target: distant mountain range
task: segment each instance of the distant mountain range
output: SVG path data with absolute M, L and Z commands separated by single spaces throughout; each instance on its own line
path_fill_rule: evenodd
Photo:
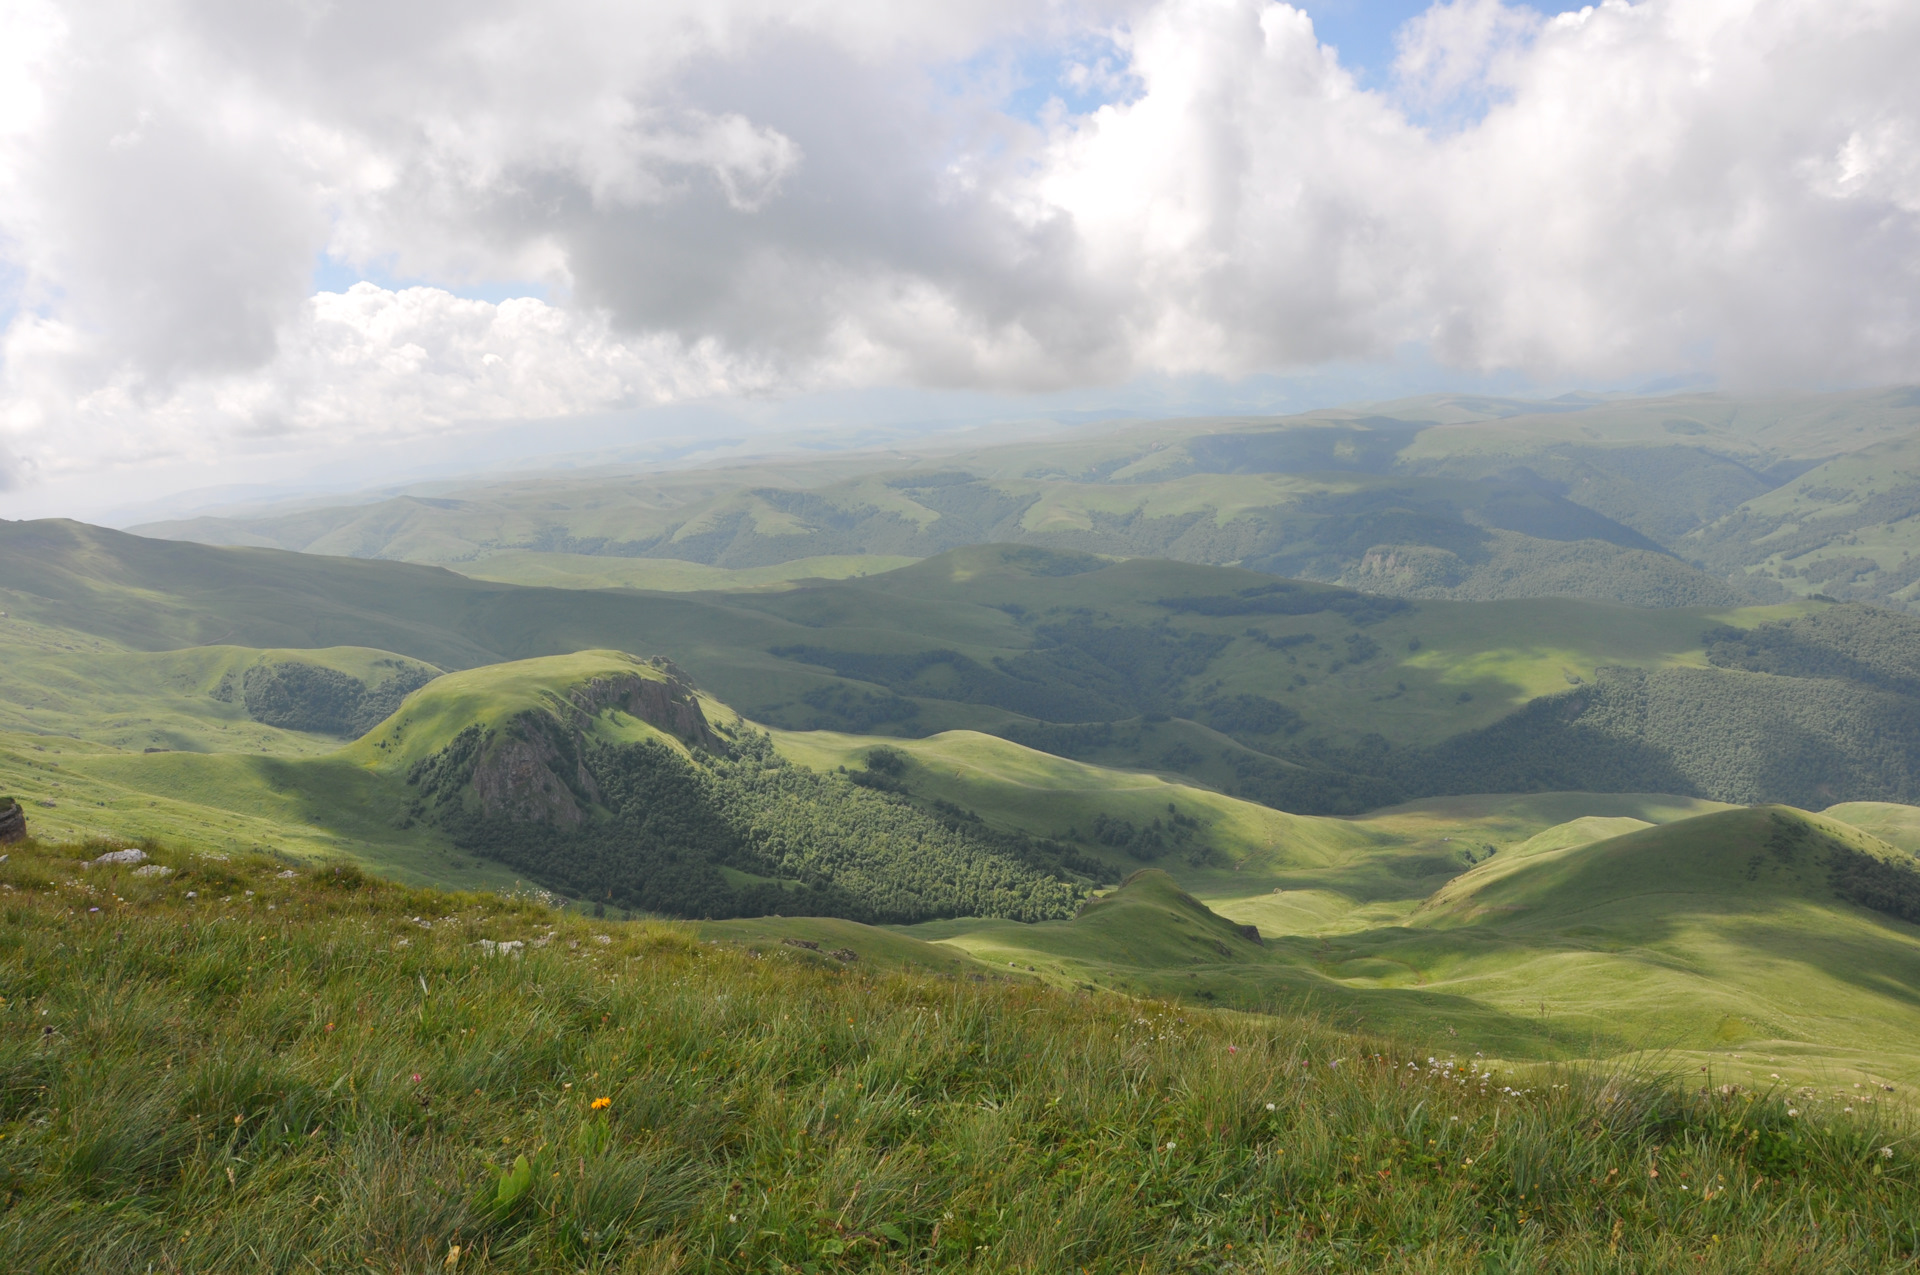
M 1038 440 L 970 450 L 904 449 L 779 458 L 663 473 L 613 467 L 435 488 L 367 502 L 145 524 L 140 535 L 444 565 L 485 578 L 664 584 L 620 563 L 681 563 L 737 571 L 823 558 L 923 558 L 972 544 L 998 543 L 1246 568 L 1408 598 L 1574 597 L 1647 606 L 1711 606 L 1819 595 L 1907 608 L 1920 593 L 1913 514 L 1920 511 L 1920 389 L 1741 399 L 1707 393 L 1631 400 L 1582 396 L 1546 403 L 1450 394 L 1286 417 L 1108 423 Z

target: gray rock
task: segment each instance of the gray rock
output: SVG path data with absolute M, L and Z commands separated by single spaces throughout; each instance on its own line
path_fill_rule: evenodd
M 144 851 L 137 848 L 129 848 L 103 854 L 90 862 L 95 865 L 126 864 L 138 864 L 144 862 L 148 857 Z

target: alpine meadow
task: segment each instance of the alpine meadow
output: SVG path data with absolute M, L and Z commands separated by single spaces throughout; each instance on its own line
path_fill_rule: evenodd
M 1920 76 L 1920 6 L 1876 0 L 1099 0 L 780 6 L 737 0 L 251 5 L 0 0 L 0 1271 L 36 1275 L 1347 1275 L 1920 1275 Z

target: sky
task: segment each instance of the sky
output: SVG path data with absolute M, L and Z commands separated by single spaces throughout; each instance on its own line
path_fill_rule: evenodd
M 1527 393 L 1672 384 L 1758 391 L 1920 381 L 1920 7 L 1907 0 L 1615 0 L 1594 6 L 1344 0 L 958 0 L 917 6 L 868 0 L 414 0 L 0 0 L 0 516 L 90 515 L 187 490 L 349 488 L 586 450 L 852 426 L 909 430 L 1099 415 L 1285 410 L 1448 388 Z

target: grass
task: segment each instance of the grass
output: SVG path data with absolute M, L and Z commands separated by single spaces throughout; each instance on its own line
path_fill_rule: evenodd
M 977 920 L 934 921 L 901 931 L 1066 986 L 1097 986 L 1253 1010 L 1313 1005 L 1336 1021 L 1381 1031 L 1419 1047 L 1518 1059 L 1616 1058 L 1651 1051 L 1752 1085 L 1777 1079 L 1864 1102 L 1912 1101 L 1920 1081 L 1920 929 L 1837 898 L 1815 858 L 1790 871 L 1775 871 L 1768 840 L 1777 821 L 1891 856 L 1902 854 L 1837 821 L 1781 808 L 1727 810 L 1654 826 L 1624 815 L 1573 819 L 1508 847 L 1445 884 L 1426 901 L 1384 901 L 1358 907 L 1337 889 L 1283 890 L 1265 907 L 1258 897 L 1222 901 L 1191 898 L 1166 873 L 1145 872 L 1109 899 L 1127 905 L 1113 914 L 1094 907 L 1071 921 L 1030 925 Z M 1228 920 L 1261 925 L 1265 947 L 1242 944 L 1223 928 Z
M 267 650 L 225 645 L 199 646 L 161 652 L 135 651 L 90 635 L 10 618 L 0 620 L 0 733 L 77 736 L 130 751 L 248 752 L 288 756 L 315 756 L 339 747 L 339 739 L 268 726 L 249 717 L 241 682 L 247 670 L 259 664 L 294 662 L 324 666 L 368 682 L 382 681 L 392 670 L 377 663 L 395 658 L 384 651 L 355 647 L 308 650 Z
M 0 1265 L 19 1271 L 274 1270 L 681 1271 L 1090 1270 L 1911 1271 L 1920 1252 L 1920 1188 L 1911 1129 L 1896 1112 L 1818 1113 L 1779 1093 L 1705 1089 L 1694 1079 L 1584 1068 L 1487 1075 L 1470 1059 L 1429 1058 L 1299 1017 L 1250 1017 L 1002 981 L 886 973 L 794 948 L 703 944 L 685 925 L 589 922 L 493 895 L 447 895 L 256 858 L 153 852 L 169 876 L 74 861 L 100 848 L 25 844 L 0 865 L 0 1178 Z M 519 956 L 486 955 L 479 940 L 527 942 Z
M 410 766 L 445 749 L 462 730 L 475 726 L 491 730 L 529 711 L 562 712 L 563 720 L 571 718 L 569 692 L 596 679 L 639 678 L 660 683 L 667 675 L 653 664 L 616 650 L 584 650 L 565 655 L 501 663 L 444 675 L 413 693 L 391 717 L 340 751 L 341 760 L 371 770 L 403 775 Z M 623 715 L 624 729 L 603 715 L 595 717 L 587 728 L 637 738 L 671 738 Z

